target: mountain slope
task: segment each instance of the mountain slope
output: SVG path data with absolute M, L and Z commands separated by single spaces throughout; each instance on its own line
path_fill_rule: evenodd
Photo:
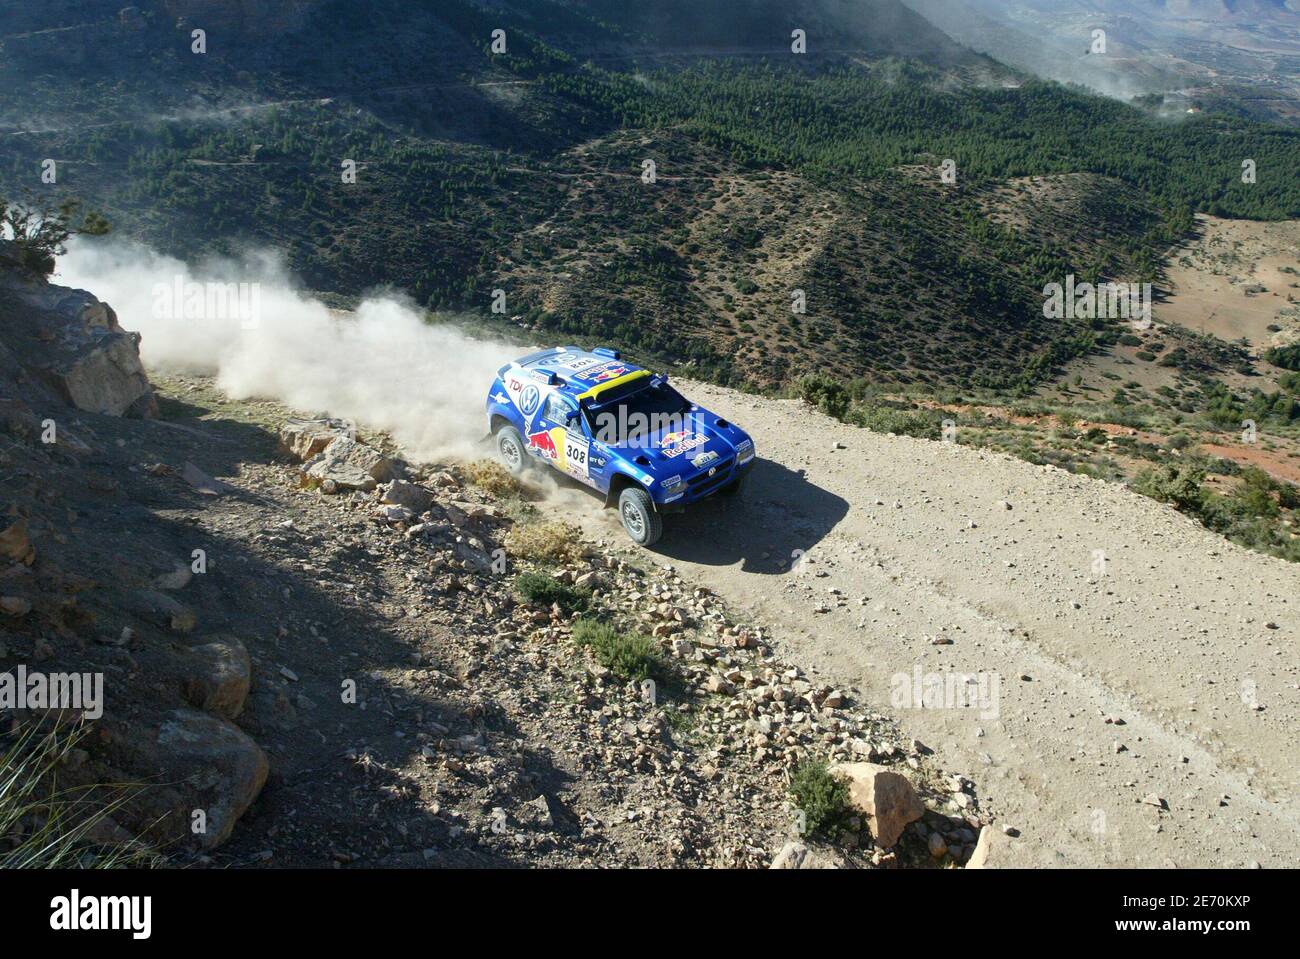
M 190 32 L 209 5 L 149 4 L 122 18 L 104 5 L 54 5 L 7 20 L 0 78 L 0 134 L 10 154 L 0 169 L 0 193 L 28 195 L 45 158 L 57 159 L 57 191 L 75 193 L 106 212 L 121 234 L 189 259 L 263 246 L 278 251 L 307 286 L 348 300 L 376 285 L 398 286 L 424 305 L 482 313 L 504 291 L 505 318 L 544 336 L 612 340 L 653 362 L 691 364 L 697 373 L 758 386 L 782 385 L 814 369 L 893 382 L 1024 389 L 1069 359 L 1118 334 L 1115 328 L 1044 320 L 1041 287 L 1066 276 L 1155 279 L 1161 251 L 1190 227 L 1192 210 L 1273 218 L 1300 214 L 1300 185 L 1282 174 L 1300 160 L 1300 135 L 1215 116 L 1174 128 L 1118 104 L 1024 79 L 955 45 L 890 0 L 863 9 L 850 3 L 668 3 L 641 6 L 544 0 L 322 3 L 216 6 L 206 54 L 192 54 Z M 1010 180 L 1067 176 L 1088 214 L 1005 217 L 994 208 L 1015 201 Z M 790 54 L 788 26 L 807 24 L 809 54 Z M 1259 163 L 1258 183 L 1240 183 L 1241 156 Z M 506 29 L 507 52 L 491 53 L 492 30 Z M 953 159 L 958 183 L 941 183 L 940 164 Z M 792 309 L 802 289 L 806 313 Z

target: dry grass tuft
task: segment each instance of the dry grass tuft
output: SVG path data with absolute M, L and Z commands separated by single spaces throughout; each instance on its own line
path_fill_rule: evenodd
M 574 562 L 581 559 L 586 551 L 580 540 L 580 529 L 570 524 L 553 521 L 516 524 L 505 537 L 505 545 L 510 554 L 521 559 L 554 564 Z
M 464 466 L 463 470 L 470 483 L 496 497 L 518 497 L 522 491 L 522 487 L 518 480 L 507 471 L 501 464 L 491 460 L 484 459 L 472 462 Z

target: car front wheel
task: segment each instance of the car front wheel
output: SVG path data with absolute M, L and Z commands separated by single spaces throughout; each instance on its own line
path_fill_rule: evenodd
M 519 476 L 525 471 L 527 463 L 524 443 L 520 434 L 513 426 L 505 425 L 496 433 L 496 444 L 499 457 L 510 473 L 515 476 Z
M 622 523 L 630 538 L 640 546 L 648 547 L 658 541 L 662 534 L 662 517 L 654 508 L 650 496 L 643 490 L 637 487 L 629 487 L 622 492 L 619 498 L 619 512 Z

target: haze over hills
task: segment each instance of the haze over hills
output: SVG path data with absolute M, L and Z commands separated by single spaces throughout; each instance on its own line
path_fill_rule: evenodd
M 1213 106 L 1256 117 L 1300 123 L 1300 6 L 1293 0 L 1027 0 L 1013 4 L 1000 0 L 905 0 L 954 38 L 1005 62 L 1045 77 L 1081 84 L 1104 93 L 1126 99 L 1142 95 L 1164 95 L 1171 113 Z M 1106 30 L 1107 49 L 1105 54 L 1090 50 L 1093 29 Z

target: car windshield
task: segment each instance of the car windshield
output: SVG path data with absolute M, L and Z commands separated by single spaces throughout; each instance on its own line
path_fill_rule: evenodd
M 692 404 L 665 381 L 661 380 L 630 394 L 588 409 L 589 424 L 593 436 L 602 442 L 613 446 L 642 444 L 662 432 L 686 429 Z

